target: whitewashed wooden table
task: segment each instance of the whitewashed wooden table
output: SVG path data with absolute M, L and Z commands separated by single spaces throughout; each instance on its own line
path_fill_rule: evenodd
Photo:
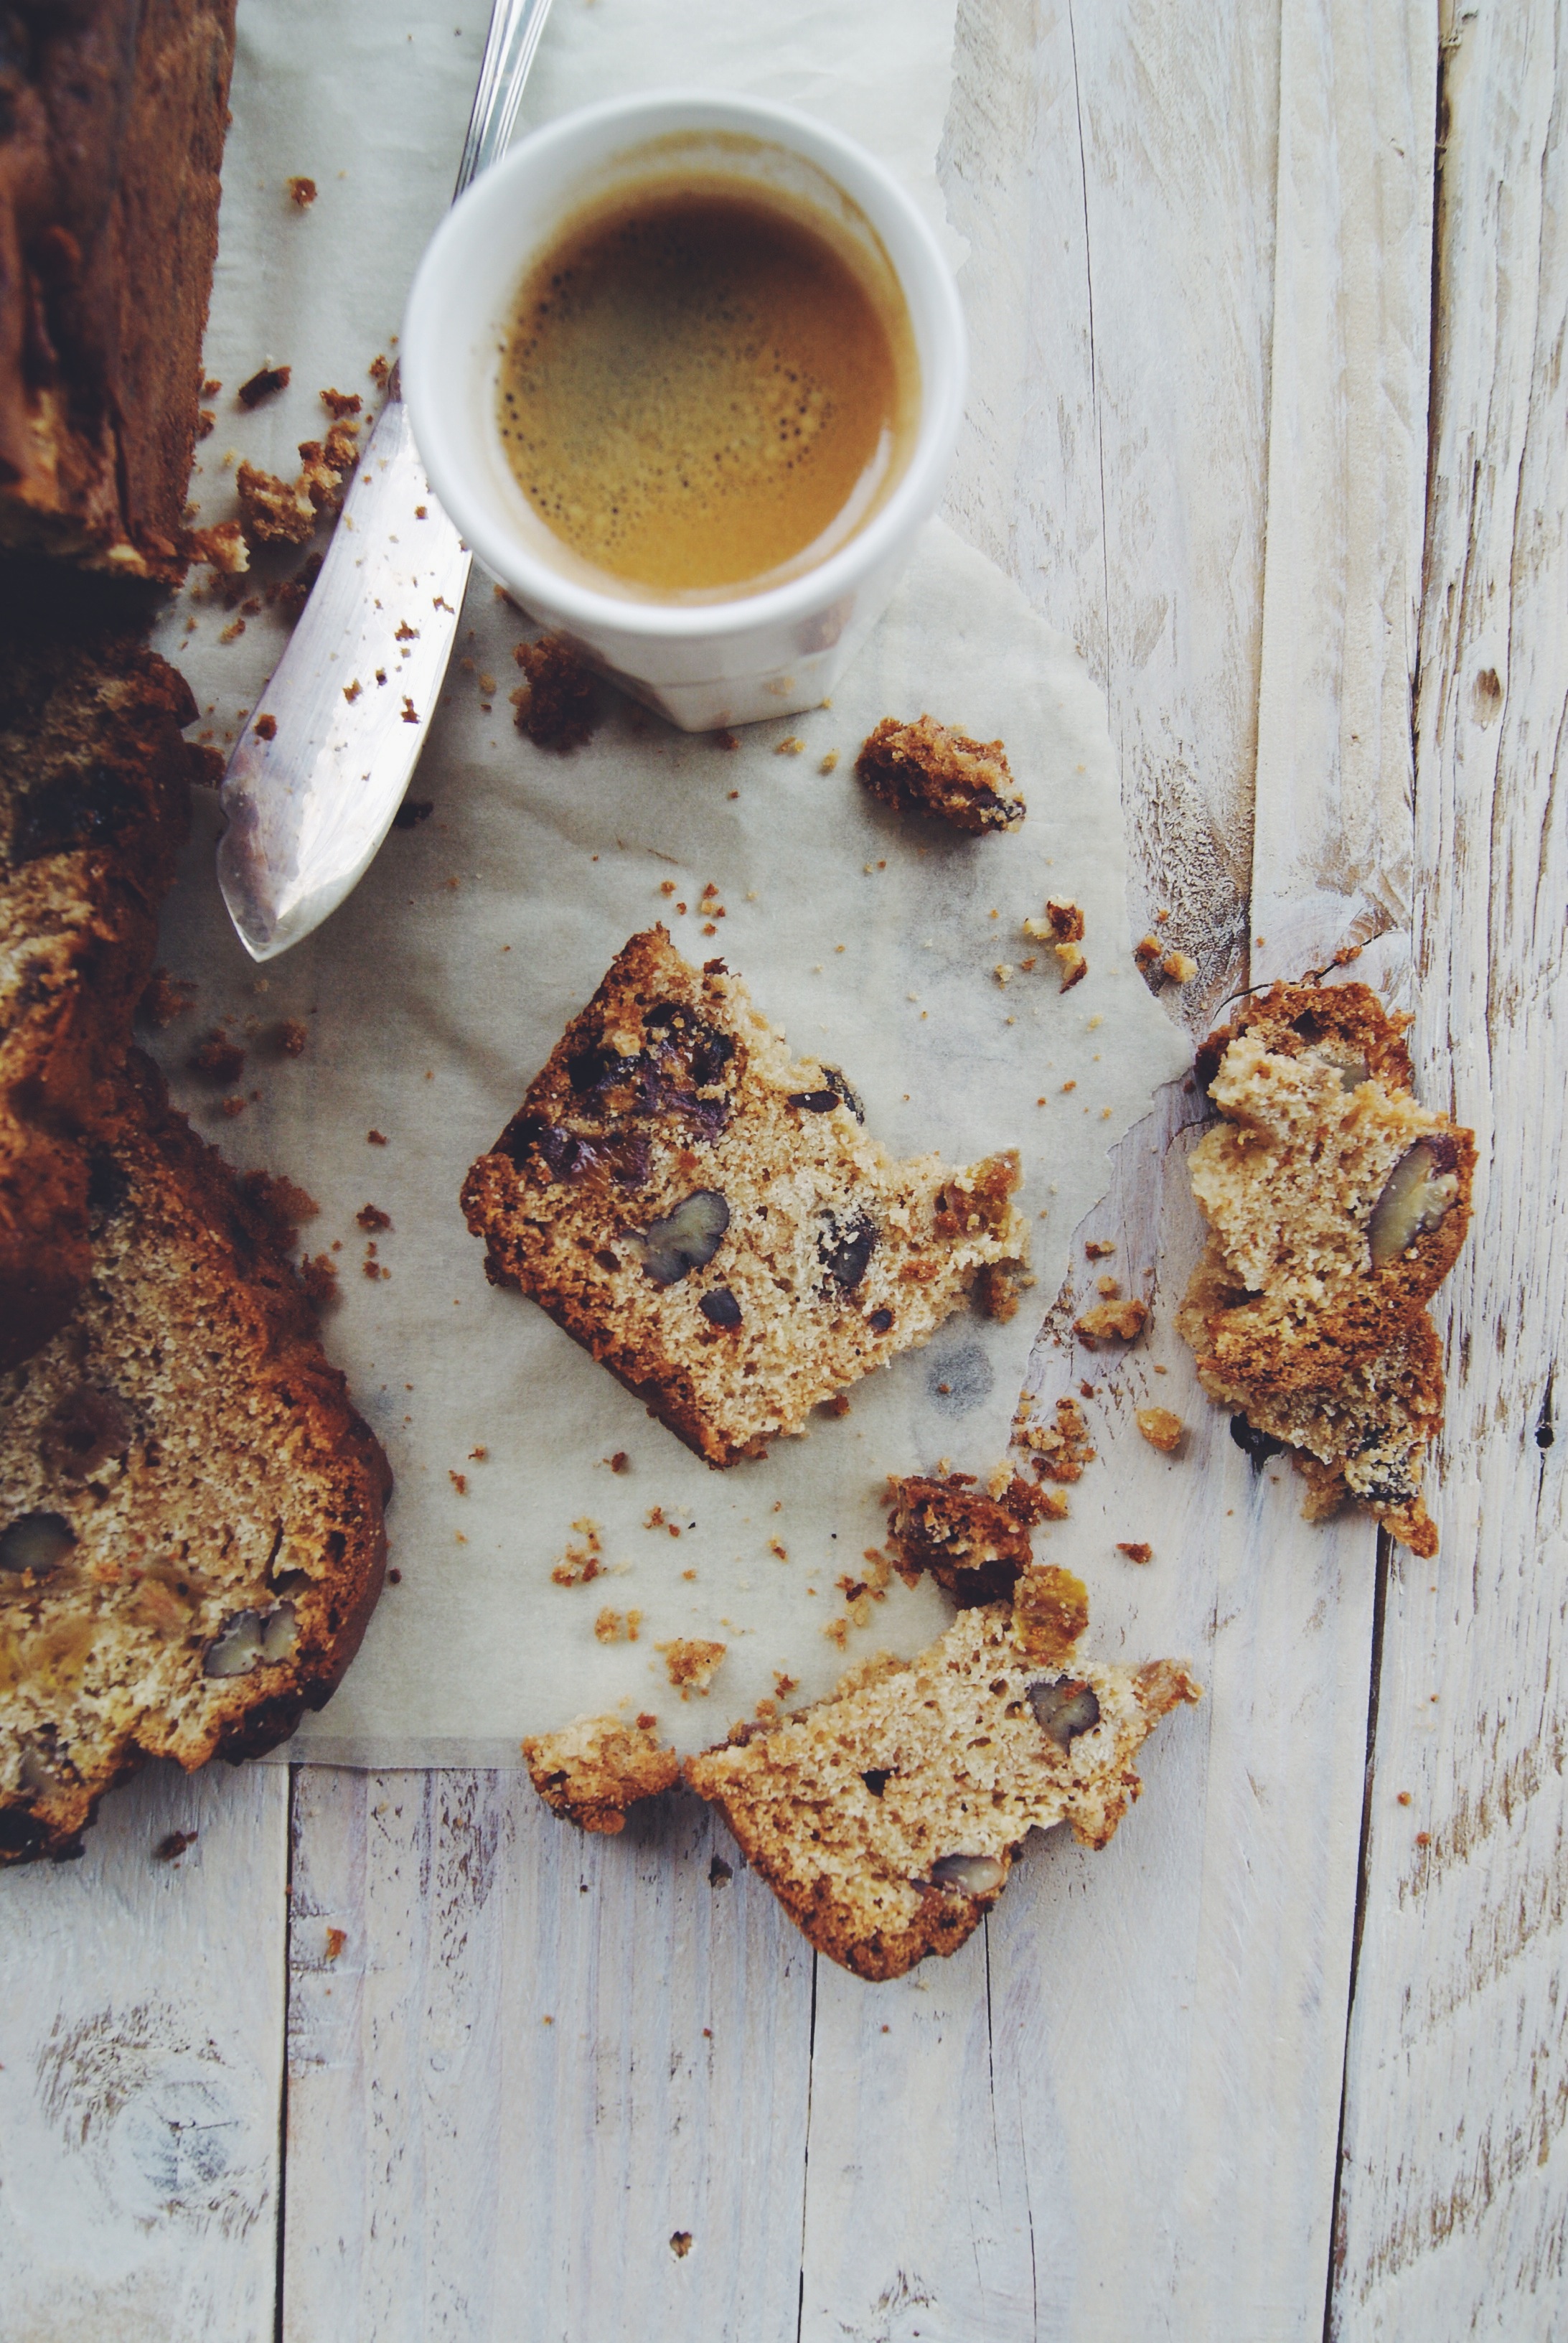
M 1013 2338 L 1560 2338 L 1568 2333 L 1568 2056 L 1564 2050 L 1565 1536 L 1552 1381 L 1565 1316 L 1568 833 L 1558 788 L 1568 709 L 1568 99 L 1563 0 L 965 0 L 942 176 L 969 259 L 977 385 L 949 516 L 1081 645 L 1108 693 L 1134 852 L 1129 940 L 1161 909 L 1202 965 L 1192 1023 L 1227 994 L 1365 940 L 1364 970 L 1411 1005 L 1424 1094 L 1477 1127 L 1483 1164 L 1473 1235 L 1443 1301 L 1451 1372 L 1435 1567 L 1383 1548 L 1362 1522 L 1304 1529 L 1288 1475 L 1253 1474 L 1170 1348 L 1166 1395 L 1196 1429 L 1187 1470 L 1161 1483 L 1162 1600 L 1184 1615 L 1210 1700 L 1150 1750 L 1143 1805 L 1103 1857 L 1042 1844 L 960 1956 L 872 1988 L 813 1958 L 704 1809 L 678 1802 L 608 1843 L 563 1830 L 515 1775 L 155 1774 L 110 1802 L 80 1863 L 0 1880 L 0 2336 L 7 2342 L 503 2342 L 1013 2343 Z M 1192 1240 L 1175 1113 L 1131 1140 L 1102 1221 L 1171 1264 Z M 1101 1443 L 1108 1488 L 1155 1469 L 1121 1412 Z

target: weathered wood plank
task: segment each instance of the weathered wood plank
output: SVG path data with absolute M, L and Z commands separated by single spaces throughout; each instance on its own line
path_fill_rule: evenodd
M 1361 972 L 1402 991 L 1408 961 L 1412 827 L 1411 728 L 1426 473 L 1436 27 L 1433 11 L 1419 0 L 1367 8 L 1358 0 L 1288 0 L 1282 15 L 1280 130 L 1256 818 L 1251 881 L 1252 980 L 1294 977 L 1345 942 L 1394 931 Z
M 1201 972 L 1180 1006 L 1195 1029 L 1234 982 L 1245 950 L 1261 622 L 1279 27 L 1276 7 L 1175 10 L 1144 0 L 1086 8 L 1069 0 L 980 0 L 960 11 L 955 101 L 944 152 L 944 184 L 954 219 L 972 248 L 960 277 L 975 345 L 972 393 L 949 516 L 1020 583 L 1047 618 L 1075 639 L 1108 695 L 1131 848 L 1130 912 L 1135 936 L 1168 907 L 1171 940 L 1197 956 Z
M 14 2343 L 273 2343 L 284 2017 L 287 1779 L 282 1770 L 216 1768 L 191 1778 L 159 1765 L 106 1801 L 80 1862 L 15 1870 L 0 1878 L 0 2334 Z
M 310 1768 L 297 1777 L 291 1976 L 284 2335 L 308 2343 L 325 2334 L 380 2343 L 450 2334 L 506 2343 L 565 2343 L 632 2328 L 651 2343 L 696 2335 L 792 2338 L 797 2318 L 811 1996 L 811 1956 L 699 1805 L 684 1798 L 632 1823 L 618 1840 L 591 1839 L 548 1815 L 521 1774 L 365 1775 Z
M 1428 1091 L 1476 1126 L 1483 1153 L 1476 1224 L 1451 1283 L 1449 1415 L 1440 1517 L 1444 1550 L 1431 1569 L 1401 1557 L 1389 1581 L 1368 1822 L 1363 1927 L 1351 2029 L 1332 2331 L 1342 2339 L 1488 2333 L 1528 2343 L 1568 2331 L 1568 2096 L 1564 1750 L 1568 1747 L 1563 1447 L 1553 1428 L 1553 1387 L 1568 1317 L 1568 1227 L 1560 1168 L 1568 1139 L 1568 984 L 1563 930 L 1568 863 L 1560 789 L 1568 712 L 1568 457 L 1564 451 L 1563 362 L 1568 326 L 1568 172 L 1562 7 L 1485 3 L 1456 13 L 1445 33 L 1436 408 L 1417 735 L 1418 1052 Z

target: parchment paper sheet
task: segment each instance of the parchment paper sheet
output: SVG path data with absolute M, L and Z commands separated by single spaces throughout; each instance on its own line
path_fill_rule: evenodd
M 516 1764 L 519 1736 L 621 1702 L 654 1711 L 682 1749 L 716 1739 L 787 1671 L 806 1698 L 830 1687 L 847 1656 L 822 1631 L 882 1530 L 883 1476 L 947 1459 L 982 1473 L 1001 1456 L 1040 1308 L 1058 1289 L 1072 1225 L 1105 1186 L 1105 1152 L 1186 1055 L 1129 961 L 1117 780 L 1101 703 L 1077 655 L 989 563 L 933 523 L 891 611 L 827 709 L 748 730 L 733 753 L 619 706 L 589 747 L 564 759 L 535 751 L 510 721 L 518 615 L 477 582 L 412 794 L 435 805 L 427 822 L 391 837 L 357 895 L 313 938 L 259 976 L 233 938 L 211 875 L 216 809 L 206 811 L 165 925 L 165 960 L 201 987 L 196 1009 L 159 1043 L 177 1096 L 236 1161 L 288 1172 L 322 1207 L 304 1235 L 339 1264 L 342 1295 L 325 1332 L 395 1465 L 391 1584 L 343 1688 L 287 1754 L 359 1765 Z M 888 1146 L 963 1161 L 1004 1144 L 1021 1149 L 1038 1285 L 1008 1327 L 963 1316 L 764 1463 L 710 1473 L 528 1302 L 489 1290 L 456 1202 L 460 1182 L 627 936 L 662 915 L 690 959 L 722 953 L 799 1050 L 844 1066 Z M 339 15 L 258 4 L 246 10 L 224 216 L 225 262 L 207 363 L 231 385 L 267 355 L 293 363 L 296 390 L 357 386 L 445 192 L 473 68 L 447 69 L 424 25 L 412 91 L 397 10 L 386 12 L 348 120 L 324 119 L 313 67 Z M 908 175 L 930 166 L 943 107 L 951 7 L 789 15 L 559 0 L 532 103 L 542 111 L 653 73 L 659 27 L 712 23 L 699 53 L 733 85 L 780 87 L 871 135 L 823 59 L 873 57 L 872 19 L 906 78 Z M 1020 833 L 970 842 L 903 828 L 867 799 L 851 774 L 858 742 L 882 714 L 926 709 L 982 738 L 1003 737 L 1030 806 Z M 225 610 L 202 602 L 172 612 L 164 632 L 221 736 L 258 691 L 283 639 L 267 614 L 225 645 Z M 386 304 L 373 319 L 338 222 L 280 216 L 279 176 L 309 169 L 325 190 L 341 132 L 387 209 L 356 217 Z M 1090 977 L 1063 997 L 1050 959 L 1001 985 L 993 971 L 1036 951 L 1019 929 L 1056 891 L 1083 905 Z M 940 1595 L 895 1584 L 847 1650 L 917 1649 L 946 1624 Z M 196 1034 L 220 1021 L 250 1050 L 235 1119 L 184 1065 Z M 680 1703 L 655 1644 L 694 1634 L 729 1644 L 709 1696 Z M 223 518 L 225 435 L 265 462 L 275 418 L 226 414 L 209 458 L 205 519 Z M 295 264 L 272 266 L 296 228 L 345 265 L 347 323 Z M 568 1589 L 549 1576 L 581 1521 L 597 1525 L 605 1574 Z M 599 1643 L 593 1624 L 604 1605 L 643 1613 L 638 1642 Z M 303 1056 L 282 1056 L 275 1030 L 287 1017 L 308 1028 Z M 372 1239 L 355 1222 L 367 1202 L 392 1218 Z M 440 101 L 440 168 L 424 162 Z

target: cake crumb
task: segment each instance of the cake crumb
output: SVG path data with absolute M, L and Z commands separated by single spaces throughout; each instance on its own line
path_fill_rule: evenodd
M 1114 1255 L 1116 1249 L 1114 1242 L 1107 1240 L 1090 1240 L 1085 1242 L 1084 1250 L 1086 1257 L 1091 1261 L 1105 1259 Z
M 239 404 L 248 409 L 253 409 L 263 401 L 286 388 L 290 383 L 292 370 L 289 366 L 275 366 L 265 364 L 239 387 L 236 396 Z
M 513 696 L 518 728 L 539 749 L 564 754 L 586 743 L 603 719 L 596 679 L 563 635 L 547 634 L 534 641 L 518 643 L 513 656 L 527 680 Z
M 657 1644 L 655 1648 L 665 1656 L 668 1682 L 678 1690 L 684 1702 L 694 1693 L 704 1697 L 727 1652 L 727 1644 L 705 1639 L 677 1639 Z
M 561 1559 L 553 1567 L 550 1574 L 553 1583 L 564 1586 L 588 1583 L 603 1573 L 602 1548 L 599 1524 L 586 1517 L 572 1523 L 571 1527 L 578 1534 L 579 1544 L 568 1546 Z
M 318 394 L 321 402 L 334 420 L 361 414 L 363 404 L 361 394 L 347 393 L 332 387 L 323 387 Z
M 1135 1298 L 1129 1297 L 1121 1300 L 1104 1302 L 1090 1309 L 1073 1322 L 1073 1331 L 1091 1343 L 1110 1338 L 1131 1342 L 1143 1331 L 1150 1315 L 1147 1304 Z
M 1146 1565 L 1152 1560 L 1153 1549 L 1150 1544 L 1141 1542 L 1117 1542 L 1117 1551 L 1128 1556 L 1131 1561 L 1141 1565 Z
M 1151 1445 L 1164 1453 L 1172 1453 L 1179 1446 L 1184 1428 L 1181 1418 L 1171 1410 L 1159 1406 L 1137 1409 L 1135 1420 L 1141 1436 Z
M 1000 739 L 984 744 L 925 715 L 907 724 L 885 718 L 864 741 L 856 762 L 856 773 L 869 793 L 900 813 L 924 813 L 969 834 L 1016 829 L 1026 816 L 1023 796 L 1011 773 L 1004 745 Z
M 161 1031 L 188 1012 L 194 1002 L 198 989 L 193 981 L 173 978 L 165 966 L 156 966 L 137 1002 L 136 1014 L 139 1021 Z
M 640 1609 L 630 1608 L 624 1614 L 607 1605 L 598 1614 L 594 1624 L 595 1637 L 602 1643 L 634 1642 L 638 1640 L 643 1614 Z
M 318 190 L 313 178 L 303 175 L 296 175 L 288 178 L 286 183 L 290 199 L 294 206 L 302 210 L 307 209 L 317 201 Z
M 1070 1396 L 1056 1401 L 1053 1424 L 1028 1423 L 1021 1428 L 1018 1442 L 1036 1456 L 1036 1471 L 1055 1483 L 1070 1483 L 1081 1478 L 1085 1466 L 1097 1453 L 1090 1439 L 1081 1407 Z
M 1198 974 L 1198 965 L 1195 960 L 1181 951 L 1172 951 L 1166 955 L 1161 962 L 1162 972 L 1174 985 L 1182 986 L 1191 981 Z

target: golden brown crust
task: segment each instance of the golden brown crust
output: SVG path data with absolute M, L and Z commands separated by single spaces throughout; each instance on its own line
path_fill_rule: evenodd
M 660 1745 L 653 1727 L 658 1720 L 638 1718 L 634 1724 L 612 1715 L 581 1718 L 556 1734 L 526 1737 L 520 1746 L 535 1788 L 552 1811 L 593 1834 L 614 1835 L 623 1831 L 628 1808 L 670 1787 L 679 1778 L 680 1764 L 673 1749 Z
M 1010 1200 L 1020 1172 L 1011 1153 L 946 1172 L 934 1156 L 899 1164 L 862 1132 L 860 1103 L 841 1071 L 819 1061 L 795 1061 L 721 960 L 691 969 L 660 927 L 628 940 L 586 1009 L 575 1017 L 496 1145 L 470 1167 L 461 1196 L 469 1228 L 487 1242 L 487 1275 L 526 1292 L 686 1443 L 717 1468 L 762 1453 L 771 1438 L 802 1430 L 813 1409 L 930 1333 L 962 1302 L 984 1264 L 1021 1256 L 1025 1228 Z
M 221 1754 L 235 1759 L 271 1746 L 329 1696 L 359 1644 L 382 1582 L 390 1470 L 327 1358 L 264 1202 L 252 1200 L 168 1103 L 151 1064 L 133 1057 L 93 1166 L 93 1275 L 71 1321 L 35 1355 L 0 1382 L 0 1540 L 11 1539 L 0 1574 L 0 1861 L 70 1852 L 104 1793 L 155 1754 L 193 1768 Z M 44 1529 L 44 1566 L 18 1566 L 16 1541 Z
M 1012 776 L 1002 741 L 980 742 L 922 715 L 914 723 L 884 718 L 864 742 L 857 759 L 856 774 L 871 794 L 899 812 L 926 814 L 970 835 L 1017 828 L 1025 817 L 1024 799 Z
M 65 1320 L 85 1271 L 87 1157 L 130 1039 L 132 1012 L 151 972 L 158 910 L 188 826 L 188 785 L 206 777 L 206 754 L 180 738 L 197 710 L 181 677 L 126 635 L 55 635 L 11 628 L 0 661 L 0 1369 L 25 1356 Z
M 1323 1048 L 1347 1061 L 1359 1059 L 1392 1089 L 1410 1091 L 1414 1077 L 1403 1036 L 1410 1019 L 1388 1014 L 1372 989 L 1359 983 L 1325 986 L 1278 983 L 1242 1001 L 1229 1021 L 1216 1027 L 1196 1051 L 1195 1069 L 1201 1087 L 1209 1090 L 1230 1043 L 1246 1031 L 1253 1032 L 1271 1051 L 1295 1057 Z
M 0 545 L 166 584 L 183 576 L 183 510 L 196 427 L 202 339 L 216 251 L 219 181 L 234 35 L 234 0 L 165 0 L 154 9 L 126 0 L 87 0 L 71 8 L 27 9 L 23 47 L 6 52 L 8 136 L 0 146 Z

